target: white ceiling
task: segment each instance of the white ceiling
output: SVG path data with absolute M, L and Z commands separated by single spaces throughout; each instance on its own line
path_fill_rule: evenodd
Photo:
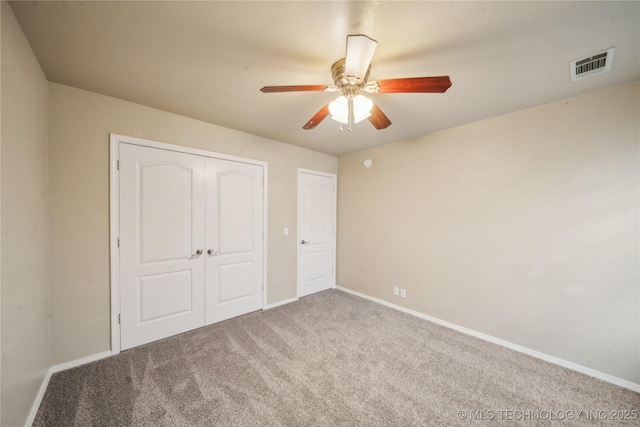
M 64 1 L 60 2 L 14 2 L 10 3 L 48 79 L 52 81 L 134 102 L 333 155 L 339 155 L 389 143 L 486 118 L 640 79 L 640 2 L 248 2 L 126 1 L 92 2 Z M 265 85 L 332 84 L 330 65 L 344 56 L 346 35 L 363 33 L 379 41 L 373 61 L 370 80 L 406 77 L 449 75 L 453 85 L 445 94 L 380 94 L 371 96 L 394 124 L 378 132 L 366 121 L 356 124 L 352 133 L 338 131 L 338 124 L 327 117 L 314 131 L 301 129 L 310 117 L 336 94 L 309 92 L 265 94 L 258 90 Z M 568 63 L 613 46 L 617 47 L 612 71 L 571 84 Z

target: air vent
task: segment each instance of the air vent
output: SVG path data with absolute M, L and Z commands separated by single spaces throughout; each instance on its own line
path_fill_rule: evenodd
M 613 47 L 602 52 L 596 53 L 587 58 L 571 61 L 570 66 L 571 80 L 574 81 L 580 80 L 598 74 L 610 71 L 612 65 L 615 48 Z

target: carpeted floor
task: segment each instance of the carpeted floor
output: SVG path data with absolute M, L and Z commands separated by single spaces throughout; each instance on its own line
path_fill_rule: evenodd
M 561 425 L 640 425 L 638 420 L 613 420 L 611 411 L 640 410 L 640 395 L 586 376 L 448 329 L 338 290 L 329 290 L 265 312 L 257 312 L 123 352 L 116 356 L 56 374 L 52 377 L 34 424 L 38 426 L 314 426 L 338 426 Z

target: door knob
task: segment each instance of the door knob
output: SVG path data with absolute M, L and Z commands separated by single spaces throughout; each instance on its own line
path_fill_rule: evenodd
M 305 245 L 309 243 L 310 242 L 304 241 L 306 240 L 301 240 L 301 244 Z
M 199 256 L 203 254 L 203 251 L 200 249 L 198 249 L 195 254 L 195 256 Z
M 208 249 L 207 252 L 208 255 L 217 255 L 217 252 L 212 249 Z

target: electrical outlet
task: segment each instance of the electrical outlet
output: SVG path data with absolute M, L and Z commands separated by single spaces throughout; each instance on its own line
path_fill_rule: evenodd
M 393 288 L 393 294 L 396 296 L 398 296 L 400 291 L 399 289 L 400 288 L 396 286 L 396 287 Z
M 405 298 L 407 297 L 407 293 L 405 289 L 400 289 L 400 296 L 401 298 Z

